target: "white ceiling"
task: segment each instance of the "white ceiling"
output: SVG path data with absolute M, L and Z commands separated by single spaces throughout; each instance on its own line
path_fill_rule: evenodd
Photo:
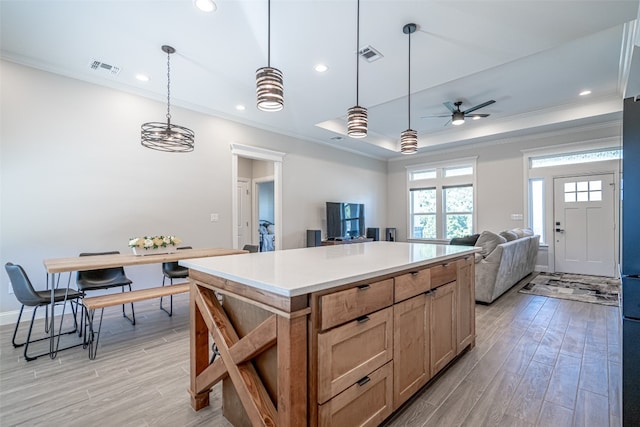
M 362 140 L 333 138 L 346 134 L 346 110 L 355 104 L 356 60 L 356 0 L 273 0 L 271 4 L 271 64 L 284 73 L 285 109 L 271 114 L 255 108 L 255 69 L 267 65 L 267 0 L 217 0 L 217 11 L 208 14 L 197 10 L 190 0 L 153 1 L 149 0 L 0 1 L 1 57 L 12 61 L 83 80 L 166 101 L 166 56 L 159 48 L 167 43 L 178 51 L 171 59 L 171 104 L 242 122 L 250 125 L 384 159 L 399 157 L 399 134 L 408 127 L 408 36 L 401 30 L 409 21 L 418 24 L 418 31 L 412 36 L 411 77 L 411 127 L 418 130 L 420 151 L 531 132 L 619 119 L 636 34 L 639 0 L 578 0 L 532 1 L 518 0 L 432 1 L 360 0 L 360 47 L 371 45 L 384 55 L 372 64 L 360 59 L 360 104 L 369 109 L 369 136 Z M 460 126 L 445 125 L 448 118 L 420 118 L 449 111 L 441 103 L 463 100 L 462 110 L 493 98 L 496 103 L 475 112 L 492 116 Z M 88 68 L 92 59 L 121 67 L 117 76 Z M 322 75 L 313 70 L 320 61 L 330 68 Z M 137 73 L 146 73 L 152 79 L 144 84 L 135 79 Z M 177 114 L 173 114 L 174 123 L 189 127 Z M 588 88 L 593 94 L 581 98 L 577 93 Z M 159 110 L 154 120 L 162 120 L 165 111 Z M 247 106 L 245 111 L 235 110 L 238 103 Z

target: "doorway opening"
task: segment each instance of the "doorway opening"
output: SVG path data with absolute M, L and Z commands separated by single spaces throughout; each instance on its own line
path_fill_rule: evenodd
M 232 242 L 235 249 L 241 248 L 247 244 L 256 245 L 260 248 L 275 250 L 282 249 L 282 164 L 285 153 L 237 144 L 231 144 L 232 156 L 232 181 L 234 188 L 232 192 Z M 246 181 L 252 183 L 246 192 L 239 190 L 241 183 Z M 247 203 L 251 206 L 248 215 L 243 207 Z M 248 222 L 248 229 L 243 227 Z M 264 230 L 260 229 L 264 224 Z

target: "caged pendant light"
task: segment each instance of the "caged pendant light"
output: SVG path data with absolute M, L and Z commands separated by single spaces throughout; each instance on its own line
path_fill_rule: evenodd
M 166 113 L 167 122 L 152 122 L 144 123 L 141 127 L 141 144 L 145 147 L 160 151 L 169 152 L 190 152 L 194 150 L 194 132 L 188 128 L 177 125 L 171 123 L 170 104 L 170 55 L 176 52 L 174 48 L 164 44 L 161 48 L 163 52 L 167 53 L 167 115 Z
M 263 111 L 272 112 L 282 110 L 284 105 L 283 88 L 283 76 L 280 70 L 270 66 L 270 0 L 268 0 L 268 62 L 267 67 L 259 68 L 256 72 L 256 80 L 257 108 Z
M 359 32 L 360 10 L 360 1 L 357 0 L 357 34 L 356 57 L 356 105 L 348 109 L 347 130 L 348 136 L 354 138 L 363 138 L 367 136 L 367 109 L 363 107 L 359 106 L 359 64 L 360 60 L 359 56 Z
M 417 152 L 417 131 L 412 129 L 411 128 L 411 34 L 415 32 L 417 28 L 416 24 L 410 23 L 403 26 L 403 33 L 408 34 L 408 89 L 408 129 L 402 132 L 400 140 L 401 150 L 400 150 L 402 154 L 413 154 Z

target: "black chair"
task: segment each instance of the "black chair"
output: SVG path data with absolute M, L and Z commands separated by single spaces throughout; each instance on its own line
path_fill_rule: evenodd
M 254 253 L 258 252 L 259 248 L 258 245 L 256 245 L 246 244 L 245 246 L 244 244 L 243 250 L 246 250 L 250 252 L 250 253 Z
M 77 273 L 76 282 L 79 290 L 84 293 L 91 291 L 108 289 L 116 287 L 121 287 L 124 293 L 127 286 L 130 292 L 132 282 L 126 275 L 123 267 L 113 267 L 102 269 L 79 271 Z M 88 253 L 80 253 L 79 256 L 89 256 L 110 255 L 119 254 L 119 251 L 108 251 L 110 252 Z M 131 303 L 132 317 L 127 316 L 125 310 L 125 305 L 122 306 L 123 317 L 127 318 L 135 326 L 135 314 L 133 302 Z M 81 317 L 82 320 L 84 316 L 84 309 Z
M 13 335 L 12 342 L 13 346 L 17 348 L 24 345 L 24 356 L 27 361 L 31 361 L 41 356 L 50 354 L 50 351 L 35 355 L 28 355 L 28 349 L 30 343 L 51 339 L 51 335 L 40 339 L 31 340 L 31 335 L 36 314 L 38 307 L 51 305 L 51 290 L 35 291 L 26 273 L 22 267 L 9 262 L 4 266 L 11 282 L 14 293 L 19 302 L 22 304 Z M 73 303 L 78 304 L 78 300 L 83 294 L 75 289 L 61 288 L 54 291 L 54 303 L 63 303 L 66 301 L 72 301 L 71 307 L 74 315 L 74 329 L 54 336 L 55 337 L 62 335 L 75 333 L 78 329 L 76 317 L 76 310 Z M 21 343 L 16 343 L 16 338 L 22 314 L 25 306 L 34 307 L 27 337 L 25 342 Z M 60 323 L 62 325 L 64 314 L 64 310 Z
M 163 278 L 162 286 L 165 286 L 165 279 L 169 277 L 170 285 L 173 285 L 173 279 L 183 279 L 188 277 L 188 268 L 180 266 L 178 262 L 165 262 L 162 264 Z M 172 316 L 173 300 L 173 294 L 170 297 L 170 309 L 168 312 L 163 306 L 163 297 L 160 298 L 160 308 L 164 311 L 170 316 Z M 184 246 L 182 247 L 178 247 L 177 250 L 192 249 L 192 246 Z

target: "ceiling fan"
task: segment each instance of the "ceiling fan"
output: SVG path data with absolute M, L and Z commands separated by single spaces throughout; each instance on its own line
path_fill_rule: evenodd
M 455 103 L 447 102 L 442 103 L 451 111 L 451 114 L 441 115 L 435 115 L 425 116 L 421 118 L 430 118 L 451 117 L 450 124 L 457 125 L 461 125 L 464 123 L 465 117 L 475 118 L 482 118 L 487 117 L 491 114 L 469 114 L 479 109 L 492 104 L 496 102 L 495 100 L 490 100 L 483 103 L 477 105 L 473 107 L 469 108 L 464 111 L 459 110 L 461 105 L 462 105 L 462 101 L 456 101 Z M 449 122 L 444 125 L 446 126 Z

